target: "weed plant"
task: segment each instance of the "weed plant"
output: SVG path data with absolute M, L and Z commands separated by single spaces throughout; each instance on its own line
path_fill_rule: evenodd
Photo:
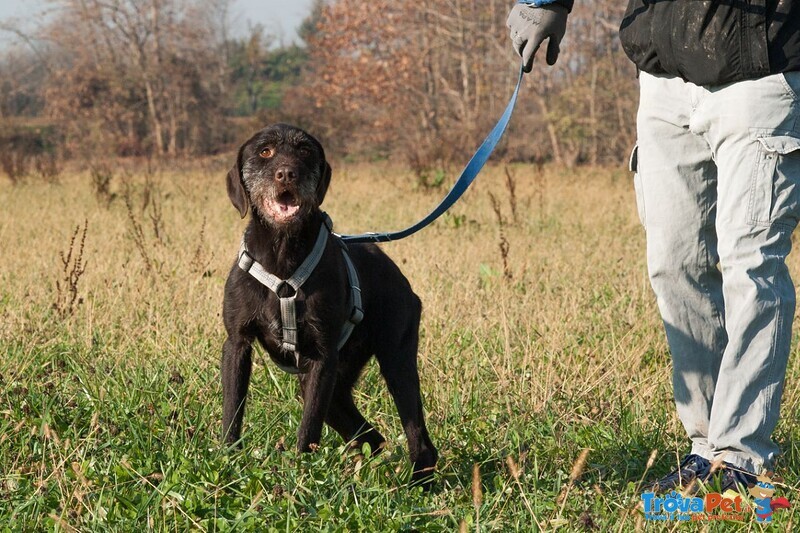
M 646 273 L 644 235 L 637 218 L 629 174 L 605 169 L 564 170 L 526 166 L 490 168 L 449 214 L 415 237 L 381 246 L 402 268 L 424 304 L 419 360 L 428 426 L 441 455 L 434 489 L 429 493 L 405 486 L 410 474 L 402 427 L 375 364 L 369 365 L 357 389 L 356 403 L 390 442 L 383 454 L 350 455 L 338 435 L 326 428 L 319 451 L 301 456 L 293 450 L 302 409 L 295 378 L 282 373 L 258 350 L 248 399 L 243 450 L 231 452 L 220 447 L 221 390 L 218 367 L 224 335 L 220 315 L 224 280 L 235 258 L 244 224 L 228 202 L 223 180 L 228 164 L 141 173 L 103 184 L 99 202 L 97 181 L 88 173 L 66 172 L 57 183 L 0 182 L 0 477 L 0 530 L 125 531 L 137 530 L 282 531 L 626 531 L 664 528 L 665 524 L 647 524 L 638 510 L 638 481 L 669 472 L 687 450 L 687 440 L 674 412 L 670 359 Z M 443 190 L 418 188 L 411 173 L 383 164 L 337 166 L 325 206 L 340 233 L 396 229 L 417 220 L 436 204 Z M 788 485 L 780 489 L 795 508 L 776 513 L 774 528 L 792 531 L 800 506 L 798 357 L 792 353 L 780 424 L 775 434 L 785 452 L 778 467 Z M 742 523 L 689 524 L 688 529 L 718 531 L 758 529 L 750 519 Z M 796 278 L 800 259 L 789 261 Z M 83 256 L 75 269 L 78 244 Z

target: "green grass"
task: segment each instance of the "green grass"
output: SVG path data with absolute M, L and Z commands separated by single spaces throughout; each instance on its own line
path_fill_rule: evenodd
M 224 334 L 220 317 L 223 283 L 235 255 L 243 225 L 228 202 L 223 183 L 225 165 L 167 170 L 148 177 L 119 170 L 112 203 L 94 197 L 88 176 L 76 172 L 56 184 L 0 182 L 0 317 L 0 530 L 231 530 L 308 531 L 599 530 L 663 529 L 663 525 L 645 523 L 637 509 L 639 480 L 669 471 L 688 447 L 672 404 L 669 356 L 644 267 L 644 235 L 637 221 L 628 174 L 604 169 L 537 173 L 529 167 L 515 167 L 517 221 L 502 169 L 490 169 L 450 214 L 416 237 L 382 246 L 399 263 L 424 303 L 419 360 L 429 430 L 441 456 L 433 491 L 406 487 L 410 472 L 400 420 L 373 362 L 357 388 L 356 402 L 390 442 L 379 456 L 354 457 L 335 433 L 325 429 L 319 452 L 302 456 L 293 451 L 301 412 L 295 379 L 278 371 L 259 350 L 251 384 L 242 451 L 230 452 L 220 446 L 221 393 L 218 365 Z M 387 165 L 338 167 L 325 206 L 342 232 L 398 228 L 425 213 L 444 192 L 417 190 L 410 175 Z M 788 483 L 781 493 L 800 508 L 796 378 L 800 370 L 793 354 L 777 436 L 785 452 L 778 469 Z M 88 220 L 83 273 L 76 288 L 80 302 L 72 313 L 55 309 L 64 271 L 60 253 L 68 251 L 73 230 Z M 699 530 L 761 529 L 749 522 L 687 526 Z M 776 512 L 774 528 L 791 530 L 797 509 Z M 505 261 L 500 251 L 501 237 L 509 244 Z M 127 186 L 130 210 L 122 200 Z

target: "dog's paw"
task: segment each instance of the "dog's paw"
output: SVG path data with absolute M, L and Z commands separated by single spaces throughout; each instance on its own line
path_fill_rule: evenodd
M 434 480 L 435 468 L 438 457 L 435 451 L 425 450 L 420 455 L 414 463 L 413 467 L 413 471 L 410 484 L 412 486 L 421 486 L 426 492 L 430 490 Z
M 386 446 L 386 440 L 380 433 L 372 428 L 367 431 L 358 435 L 346 445 L 350 452 L 356 454 L 361 454 L 372 456 L 374 456 L 382 452 Z M 364 448 L 366 444 L 369 448 Z M 367 454 L 367 450 L 370 452 Z
M 232 437 L 229 435 L 223 435 L 221 439 L 220 446 L 224 450 L 232 452 L 239 451 L 243 449 L 243 440 L 239 437 Z

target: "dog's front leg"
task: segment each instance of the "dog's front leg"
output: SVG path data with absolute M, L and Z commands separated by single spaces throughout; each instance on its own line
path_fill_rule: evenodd
M 320 359 L 312 361 L 308 372 L 300 376 L 300 385 L 304 406 L 302 419 L 298 432 L 297 450 L 301 452 L 307 452 L 312 451 L 312 445 L 318 445 L 320 441 L 322 426 L 329 407 L 337 376 L 338 351 L 334 349 Z
M 252 366 L 252 361 L 251 357 L 252 349 L 251 343 L 244 339 L 230 337 L 224 342 L 221 366 L 223 394 L 223 440 L 229 444 L 234 444 L 240 439 L 245 402 L 249 384 Z

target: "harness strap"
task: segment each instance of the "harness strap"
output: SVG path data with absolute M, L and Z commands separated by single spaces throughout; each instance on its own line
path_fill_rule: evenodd
M 356 269 L 347 251 L 347 247 L 340 237 L 332 232 L 333 226 L 328 214 L 324 214 L 324 219 L 314 246 L 311 252 L 290 278 L 283 280 L 270 273 L 249 254 L 243 237 L 239 252 L 238 266 L 278 296 L 280 302 L 282 337 L 282 349 L 294 354 L 297 367 L 293 368 L 279 365 L 281 369 L 289 373 L 299 373 L 299 355 L 297 351 L 298 336 L 296 302 L 297 292 L 315 270 L 325 250 L 329 236 L 333 235 L 341 247 L 347 270 L 350 295 L 351 314 L 343 328 L 337 348 L 341 349 L 349 338 L 353 330 L 362 320 L 364 315 L 363 310 L 360 283 Z M 285 287 L 292 288 L 292 294 L 284 297 Z
M 345 243 L 340 239 L 338 239 L 341 246 L 343 255 L 347 269 L 348 279 L 351 291 L 350 299 L 351 309 L 351 314 L 347 321 L 343 327 L 341 336 L 337 348 L 340 349 L 344 346 L 356 326 L 363 320 L 364 316 L 360 283 L 357 271 L 348 253 Z
M 326 214 L 314 246 L 311 252 L 290 278 L 283 280 L 270 273 L 248 253 L 244 238 L 240 247 L 238 264 L 241 269 L 247 272 L 263 285 L 278 296 L 280 300 L 282 331 L 282 349 L 294 353 L 296 361 L 299 364 L 299 357 L 296 350 L 297 342 L 297 324 L 296 303 L 297 291 L 307 280 L 318 264 L 325 249 L 330 232 L 331 222 Z M 292 288 L 292 294 L 288 296 L 282 295 L 286 286 Z
M 296 304 L 296 295 L 289 297 L 281 297 L 280 301 L 282 332 L 282 348 L 287 351 L 294 352 L 296 360 L 299 363 L 296 350 L 297 342 L 297 327 Z
M 305 282 L 316 267 L 324 251 L 330 231 L 330 219 L 325 215 L 326 219 L 321 228 L 314 246 L 311 252 L 290 278 L 283 280 L 270 273 L 259 263 L 250 256 L 243 237 L 239 253 L 239 265 L 241 269 L 247 272 L 274 293 L 278 294 L 284 283 L 293 289 L 295 293 Z

